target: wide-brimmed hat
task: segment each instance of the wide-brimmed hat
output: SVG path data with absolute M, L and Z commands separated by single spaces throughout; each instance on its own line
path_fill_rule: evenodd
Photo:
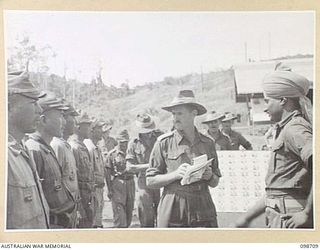
M 224 116 L 226 117 L 221 121 L 224 122 L 237 119 L 237 117 L 230 113 L 228 113 Z
M 78 111 L 77 113 L 77 110 L 69 103 L 64 100 L 63 100 L 65 104 L 68 109 L 64 111 L 64 115 L 67 116 L 78 116 L 80 115 Z
M 146 113 L 140 113 L 138 114 L 137 114 L 135 123 L 138 128 L 138 133 L 148 133 L 154 130 L 156 126 L 154 120 L 152 116 Z
M 77 125 L 84 124 L 91 124 L 92 122 L 92 121 L 89 117 L 87 113 L 83 113 L 78 117 L 76 119 Z
M 130 141 L 129 140 L 129 135 L 127 130 L 126 129 L 121 131 L 120 131 L 116 137 L 116 140 L 122 142 Z
M 91 126 L 92 130 L 93 129 L 97 127 L 102 127 L 107 123 L 100 119 L 95 119 L 97 118 L 93 119 Z
M 111 130 L 112 129 L 112 125 L 105 124 L 102 129 L 102 130 L 104 133 Z
M 203 124 L 213 122 L 211 121 L 222 120 L 224 117 L 225 119 L 225 114 L 213 112 L 212 112 L 208 114 L 207 115 L 204 121 L 202 121 Z
M 179 106 L 182 105 L 187 105 L 194 106 L 198 112 L 197 116 L 198 115 L 201 115 L 206 113 L 207 111 L 205 107 L 201 104 L 196 101 L 194 94 L 192 90 L 181 90 L 178 95 L 178 96 L 174 98 L 172 102 L 167 106 L 161 108 L 165 110 L 171 112 L 173 107 Z
M 19 94 L 29 98 L 35 99 L 36 100 L 45 96 L 46 92 L 42 91 L 37 88 L 31 83 L 29 79 L 29 75 L 27 71 L 19 71 L 15 72 L 9 72 L 8 75 L 8 94 L 10 95 L 15 94 Z

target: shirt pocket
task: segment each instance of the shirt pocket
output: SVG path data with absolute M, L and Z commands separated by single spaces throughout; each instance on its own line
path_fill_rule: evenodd
M 282 141 L 277 141 L 273 144 L 272 149 L 272 156 L 271 158 L 273 166 L 273 172 L 277 173 L 282 172 L 285 170 L 286 155 L 285 151 L 284 142 Z
M 167 157 L 166 164 L 167 162 L 168 172 L 172 172 L 176 170 L 182 163 L 186 163 L 187 162 L 185 158 L 186 158 L 185 155 L 186 154 L 184 150 L 180 150 L 176 151 L 169 151 Z
M 8 187 L 7 216 L 7 227 L 12 229 L 17 228 L 39 228 L 43 225 L 45 225 L 45 217 L 44 210 L 38 191 L 37 187 L 35 183 L 26 185 L 21 185 L 18 183 L 8 183 Z

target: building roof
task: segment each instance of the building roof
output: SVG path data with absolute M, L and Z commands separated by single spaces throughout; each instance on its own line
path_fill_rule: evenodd
M 291 67 L 292 71 L 296 73 L 300 74 L 304 76 L 311 82 L 311 86 L 313 86 L 314 74 L 314 58 L 301 58 L 299 59 L 275 60 L 274 61 L 256 62 L 248 63 L 244 64 L 234 65 L 235 84 L 237 99 L 242 95 L 253 94 L 262 94 L 262 88 L 261 84 L 263 79 L 265 75 L 273 71 L 277 63 L 282 62 Z

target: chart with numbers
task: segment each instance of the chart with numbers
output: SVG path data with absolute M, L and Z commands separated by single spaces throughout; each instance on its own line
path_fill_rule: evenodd
M 258 200 L 264 195 L 265 179 L 270 155 L 270 151 L 218 151 L 219 167 L 222 173 L 222 177 L 219 184 L 216 188 L 210 189 L 212 196 L 218 212 L 245 212 Z

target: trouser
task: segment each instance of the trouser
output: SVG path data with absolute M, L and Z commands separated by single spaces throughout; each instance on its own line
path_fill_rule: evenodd
M 134 206 L 135 194 L 135 184 L 133 178 L 126 180 L 120 178 L 120 177 L 116 177 L 112 182 L 113 195 L 112 198 L 112 203 L 114 222 L 114 227 L 119 228 L 125 228 L 130 226 L 132 219 L 132 215 Z
M 102 216 L 104 204 L 103 193 L 103 187 L 96 187 L 94 198 L 94 204 L 93 221 L 93 227 L 102 227 Z
M 267 196 L 265 201 L 266 205 L 266 211 L 265 209 L 266 217 L 266 223 L 267 227 L 272 228 L 286 228 L 286 219 L 281 218 L 284 214 L 291 213 L 301 212 L 305 207 L 308 198 L 294 197 L 286 195 L 281 195 L 271 196 Z M 313 228 L 313 217 L 312 215 L 307 224 L 300 228 Z
M 158 207 L 158 227 L 218 227 L 216 215 L 216 210 L 209 191 L 208 189 L 208 185 L 204 183 L 198 183 L 182 186 L 178 183 L 173 183 L 165 187 Z
M 160 190 L 158 189 L 138 188 L 138 211 L 139 219 L 141 227 L 156 227 L 157 209 L 160 199 Z
M 80 189 L 81 203 L 80 214 L 81 218 L 79 222 L 79 228 L 92 228 L 93 224 L 93 192 L 89 189 Z

